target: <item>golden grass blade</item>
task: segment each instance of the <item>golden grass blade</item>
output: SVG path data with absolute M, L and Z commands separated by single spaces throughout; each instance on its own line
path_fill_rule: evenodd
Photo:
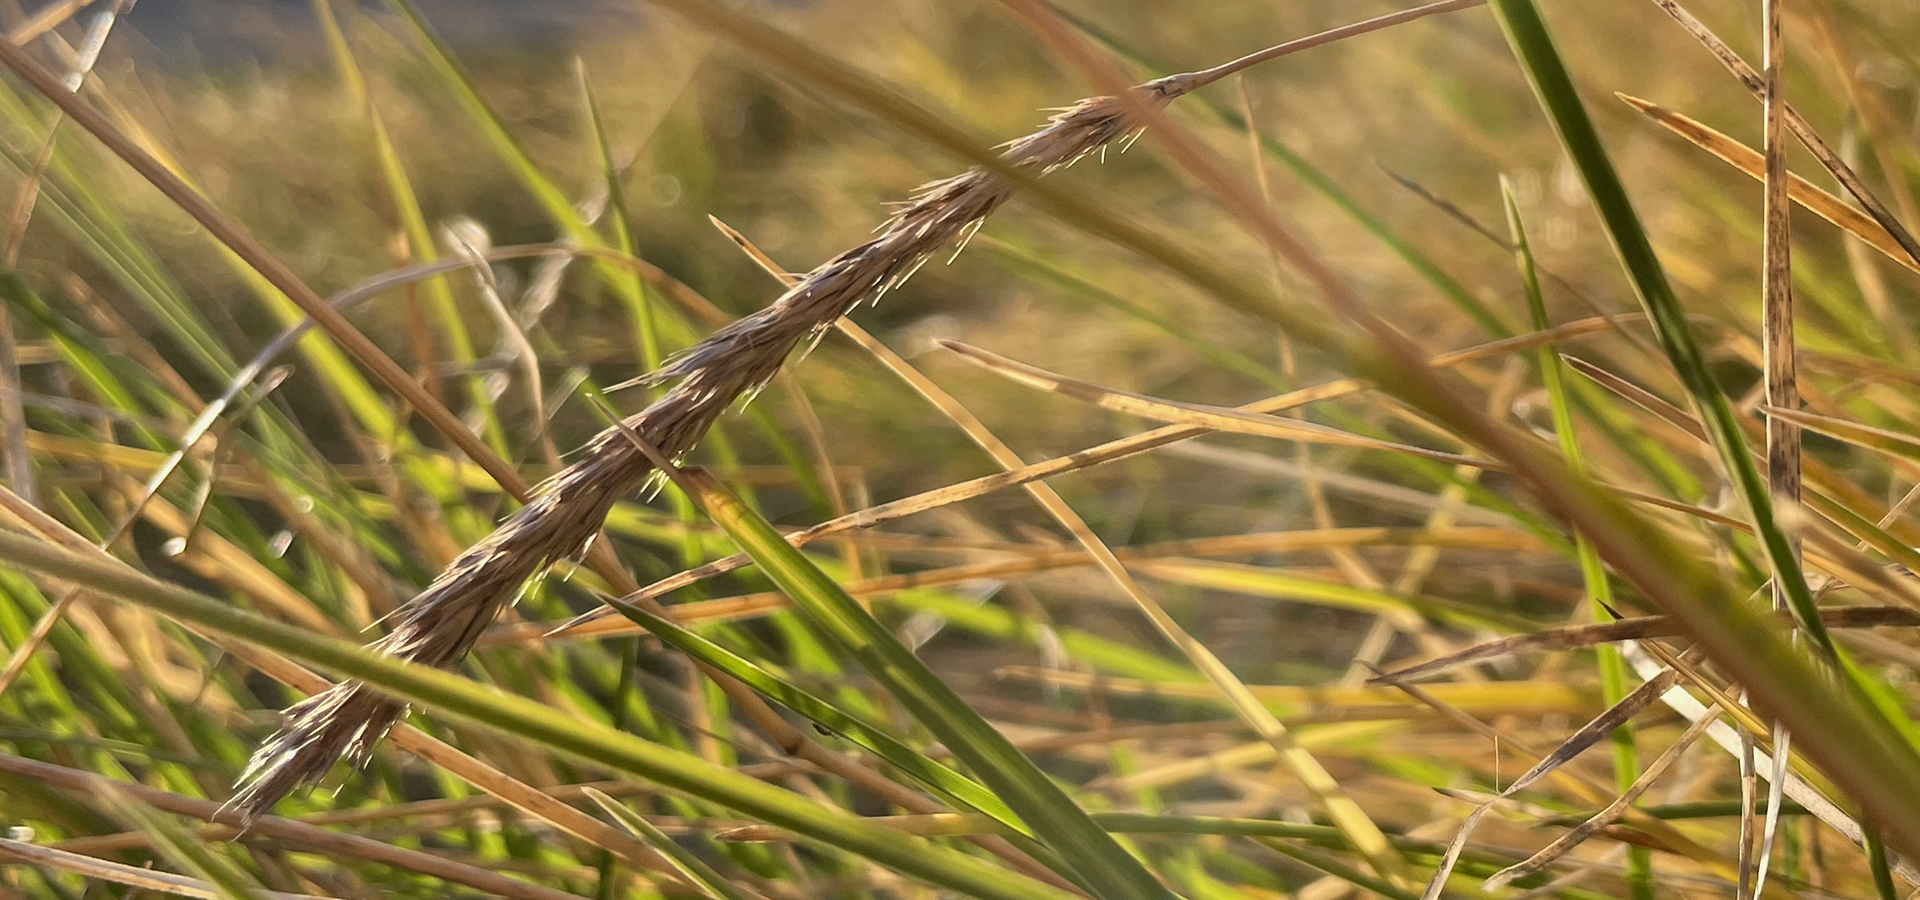
M 1029 494 L 1056 522 L 1069 531 L 1097 565 L 1165 637 L 1221 692 L 1239 717 L 1263 739 L 1273 744 L 1288 767 L 1310 790 L 1336 824 L 1384 877 L 1404 879 L 1405 865 L 1364 812 L 1310 753 L 1296 745 L 1280 720 L 1255 701 L 1240 680 L 1202 643 L 1195 639 L 1143 589 L 1087 523 L 1049 485 L 1036 481 L 1023 485 Z M 836 323 L 840 329 L 942 411 L 1005 470 L 1022 467 L 1022 459 L 961 404 L 869 334 L 843 318 Z M 736 231 L 722 229 L 776 278 L 786 281 L 781 269 Z
M 412 871 L 514 900 L 564 900 L 574 895 L 515 879 L 439 855 L 406 849 L 360 836 L 321 828 L 311 824 L 278 817 L 264 817 L 247 830 L 249 836 L 281 841 L 312 851 L 334 854 Z M 80 770 L 0 753 L 0 770 L 86 796 L 96 796 L 111 789 L 161 811 L 213 822 L 219 821 L 219 803 L 185 796 L 134 783 L 113 780 Z M 214 824 L 201 830 L 201 837 L 210 841 L 239 838 L 241 830 L 230 824 Z
M 1020 384 L 1080 400 L 1104 408 L 1171 424 L 1196 426 L 1219 432 L 1248 434 L 1298 442 L 1386 450 L 1446 463 L 1499 470 L 1505 467 L 1498 462 L 1370 438 L 1302 420 L 1270 416 L 1223 407 L 1166 400 L 1103 387 L 1071 379 L 958 342 L 942 340 L 938 343 L 970 362 Z
M 1789 105 L 1783 105 L 1784 126 L 1861 204 L 1873 219 L 1892 235 L 1907 260 L 1920 263 L 1920 244 L 1849 166 L 1819 136 L 1805 119 Z M 1767 95 L 1766 81 L 1721 39 L 1674 0 L 1652 0 L 1718 60 L 1753 94 L 1764 101 Z
M 907 810 L 924 813 L 948 811 L 942 804 L 883 775 L 860 761 L 825 747 L 790 722 L 748 686 L 723 671 L 703 663 L 696 663 L 702 673 L 714 681 L 754 724 L 788 755 L 810 762 L 822 769 L 870 791 Z M 1079 889 L 1059 873 L 998 836 L 978 836 L 972 841 L 1007 862 L 1011 866 L 1059 890 L 1074 891 Z M 684 482 L 685 475 L 627 421 L 618 421 L 609 432 L 618 440 L 635 449 L 650 464 Z M 653 615 L 664 618 L 672 614 L 654 598 L 638 597 L 630 601 Z
M 1550 629 L 1480 643 L 1444 657 L 1378 675 L 1369 683 L 1392 683 L 1422 679 L 1465 665 L 1497 659 L 1521 653 L 1563 651 L 1604 644 L 1680 635 L 1679 626 L 1666 616 L 1644 616 L 1597 624 Z M 1836 629 L 1895 627 L 1920 627 L 1920 610 L 1902 606 L 1829 607 L 1822 610 L 1822 623 Z M 1790 620 L 1782 620 L 1780 627 L 1784 629 L 1791 627 Z
M 72 873 L 101 882 L 126 885 L 137 890 L 202 900 L 229 900 L 230 895 L 214 885 L 201 880 L 110 861 L 6 838 L 0 838 L 0 858 L 19 864 L 37 865 Z M 259 893 L 260 900 L 330 900 L 323 896 L 273 891 Z
M 863 824 L 857 817 L 678 750 L 671 749 L 440 670 L 392 658 L 349 643 L 318 636 L 238 610 L 212 598 L 17 532 L 0 531 L 0 545 L 10 562 L 52 578 L 86 582 L 89 587 L 192 625 L 329 666 L 381 685 L 382 689 L 428 702 L 474 727 L 555 747 L 694 797 L 732 808 L 761 821 L 783 825 L 933 884 L 979 897 L 1012 900 L 1059 900 L 1072 895 L 955 850 L 921 842 L 900 843 L 897 836 Z
M 1909 269 L 1920 273 L 1920 263 L 1911 258 L 1889 232 L 1876 221 L 1800 176 L 1789 174 L 1787 180 L 1789 195 L 1793 201 Z M 1766 157 L 1736 140 L 1687 116 L 1647 100 L 1624 94 L 1616 94 L 1621 100 L 1659 124 L 1757 180 L 1765 180 Z
M 1340 830 L 1383 876 L 1403 882 L 1405 865 L 1384 840 L 1378 828 L 1307 750 L 1293 742 L 1283 724 L 1249 696 L 1245 686 L 1200 641 L 1196 641 L 1135 581 L 1116 556 L 1056 491 L 1040 482 L 1028 482 L 1026 491 L 1083 546 L 1092 559 L 1164 636 L 1196 666 L 1235 709 L 1235 714 L 1277 750 L 1290 770 L 1307 785 Z M 944 413 L 1007 471 L 1021 466 L 1020 455 L 997 438 L 971 412 L 868 333 L 843 318 L 838 327 Z M 784 281 L 780 267 L 734 229 L 721 228 L 769 273 Z
M 655 463 L 701 504 L 710 519 L 725 529 L 731 539 L 754 556 L 760 571 L 777 584 L 840 651 L 856 660 L 914 719 L 932 733 L 1034 831 L 1034 837 L 1059 856 L 1053 867 L 1104 900 L 1173 900 L 1174 895 L 1130 853 L 1089 819 L 1085 810 L 904 645 L 897 635 L 789 544 L 762 518 L 701 469 L 676 469 L 668 459 L 645 446 Z
M 1553 458 L 1487 418 L 1436 381 L 1401 334 L 1371 313 L 1343 277 L 1229 180 L 1209 154 L 1156 111 L 1135 101 L 1136 111 L 1186 169 L 1207 184 L 1221 200 L 1320 289 L 1331 309 L 1366 331 L 1366 345 L 1326 328 L 1290 320 L 1424 413 L 1513 466 L 1534 493 L 1589 534 L 1606 559 L 1655 603 L 1690 622 L 1690 632 L 1710 649 L 1715 661 L 1734 671 L 1800 728 L 1836 779 L 1855 783 L 1868 771 L 1894 765 L 1920 774 L 1920 762 L 1886 709 L 1870 702 L 1868 687 L 1804 657 L 1767 632 L 1720 581 L 1676 545 L 1634 525 L 1636 517 Z M 1705 366 L 1644 234 L 1536 10 L 1527 0 L 1499 0 L 1495 6 L 1502 28 L 1580 169 L 1643 299 L 1697 400 L 1713 409 L 1716 444 L 1729 475 L 1736 476 L 1772 563 L 1791 570 L 1795 565 L 1770 515 L 1767 495 L 1741 445 L 1741 434 Z M 1033 2 L 1010 0 L 1058 50 L 1105 85 L 1119 76 Z M 1912 847 L 1920 847 L 1920 817 L 1879 793 L 1910 781 L 1903 777 L 1854 794 L 1898 835 Z M 1829 714 L 1859 719 L 1843 731 L 1863 730 L 1884 736 L 1875 744 L 1831 739 L 1837 734 L 1813 723 Z M 1811 597 L 1800 592 L 1792 605 L 1805 628 L 1819 628 Z M 1887 757 L 1871 766 L 1842 762 L 1842 756 L 1884 750 Z M 1826 687 L 1843 684 L 1844 702 Z
M 1568 763 L 1594 744 L 1608 736 L 1658 699 L 1661 694 L 1679 682 L 1679 671 L 1669 670 L 1659 677 L 1645 682 L 1564 740 L 1534 766 L 1502 790 L 1502 796 L 1510 796 L 1529 787 L 1555 769 Z
M 1910 459 L 1920 459 L 1920 438 L 1892 430 L 1796 409 L 1765 406 L 1760 409 L 1770 417 L 1779 418 L 1804 428 L 1822 433 L 1839 440 L 1877 451 Z
M 1549 711 L 1587 715 L 1600 708 L 1597 690 L 1548 680 L 1474 683 L 1446 683 L 1432 686 L 1431 691 L 1451 705 L 1486 715 L 1538 713 Z M 1404 710 L 1414 707 L 1402 694 L 1386 686 L 1346 686 L 1247 685 L 1249 694 L 1265 707 L 1293 714 L 1303 710 L 1332 708 L 1373 711 Z M 1219 702 L 1219 695 L 1210 685 L 1194 682 L 1153 681 L 1009 665 L 995 672 L 999 677 L 1121 696 Z
M 114 153 L 253 268 L 263 279 L 298 304 L 325 332 L 403 398 L 449 440 L 495 477 L 505 489 L 523 499 L 529 495 L 525 480 L 466 429 L 460 420 L 412 377 L 242 227 L 109 122 L 107 118 L 66 91 L 57 79 L 15 46 L 0 41 L 0 64 L 7 66 Z
M 780 371 L 790 353 L 861 302 L 876 301 L 939 250 L 958 241 L 1023 188 L 1134 131 L 1131 87 L 1124 97 L 1090 98 L 1056 115 L 1045 129 L 1009 143 L 966 173 L 927 185 L 872 239 L 815 269 L 763 311 L 723 328 L 642 380 L 676 384 L 645 411 L 594 438 L 582 460 L 554 477 L 543 494 L 451 564 L 420 596 L 404 605 L 380 650 L 441 667 L 464 659 L 473 642 L 519 587 L 549 565 L 589 547 L 619 590 L 630 590 L 627 575 L 592 538 L 616 499 L 655 471 L 636 446 L 651 444 L 674 458 L 694 447 L 732 400 L 750 395 Z M 383 723 L 397 719 L 403 708 L 350 683 L 298 707 L 288 726 L 259 751 L 245 775 L 241 806 L 258 812 L 319 775 L 334 759 L 370 749 Z M 385 378 L 398 370 L 374 349 L 293 276 L 178 179 L 81 105 L 68 112 L 225 241 L 244 243 L 251 263 L 310 313 Z M 670 5 L 708 27 L 729 26 L 737 39 L 777 44 L 785 62 L 852 85 L 835 63 L 799 49 L 756 21 L 697 1 Z M 1141 89 L 1163 104 L 1185 92 L 1181 76 L 1149 83 Z M 0 60 L 29 77 L 39 69 L 24 57 L 0 47 Z M 474 458 L 497 460 L 465 432 L 451 436 Z M 418 385 L 394 385 L 407 397 L 445 413 Z M 889 92 L 862 82 L 866 98 L 910 106 Z M 644 438 L 636 445 L 622 439 L 621 426 Z M 444 71 L 453 65 L 435 44 L 434 55 Z M 401 4 L 418 33 L 432 41 L 419 21 Z M 490 135 L 500 137 L 498 123 L 489 117 Z M 940 132 L 954 138 L 956 131 L 942 123 Z
M 1863 517 L 1847 505 L 1823 492 L 1828 489 L 1851 490 L 1848 482 L 1813 460 L 1805 460 L 1806 470 L 1823 490 L 1808 491 L 1802 498 L 1806 509 L 1838 526 L 1891 559 L 1920 571 L 1920 553 L 1885 531 L 1895 519 L 1890 515 L 1877 524 Z M 1626 380 L 1575 357 L 1563 356 L 1572 368 L 1704 444 L 1707 438 L 1696 417 Z M 1903 444 L 1894 433 L 1805 412 L 1762 406 L 1767 414 L 1853 442 L 1872 441 L 1871 446 L 1900 455 Z M 1743 530 L 1752 530 L 1746 524 L 1721 522 Z M 1754 431 L 1760 426 L 1743 421 L 1743 427 Z M 1821 565 L 1830 565 L 1834 560 L 1831 554 Z
M 1658 848 L 1693 860 L 1720 876 L 1731 880 L 1736 875 L 1736 868 L 1719 854 L 1699 844 L 1669 823 L 1629 805 L 1623 812 L 1630 824 L 1655 840 Z M 1421 686 L 1397 680 L 1393 686 L 1415 700 L 1430 707 L 1469 731 L 1499 742 L 1501 746 L 1535 758 L 1545 758 L 1546 754 L 1510 736 L 1505 736 L 1477 718 L 1447 703 L 1444 698 Z M 1573 794 L 1593 803 L 1605 803 L 1615 796 L 1609 788 L 1566 768 L 1553 768 L 1545 774 Z
M 389 734 L 394 744 L 443 769 L 517 809 L 549 823 L 561 831 L 608 850 L 637 868 L 663 870 L 664 864 L 652 851 L 627 835 L 403 722 Z M 43 511 L 0 486 L 0 515 L 53 543 L 105 563 L 125 567 L 124 563 L 108 554 Z M 210 636 L 223 649 L 272 678 L 309 695 L 321 693 L 331 686 L 327 680 L 280 656 L 260 650 L 241 642 Z
M 96 0 L 56 0 L 37 10 L 34 14 L 7 31 L 4 40 L 16 46 L 23 46 L 44 35 L 70 19 L 81 10 L 92 4 Z

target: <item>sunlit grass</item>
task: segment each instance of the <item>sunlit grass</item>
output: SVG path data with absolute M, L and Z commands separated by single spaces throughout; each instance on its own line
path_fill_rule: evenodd
M 0 373 L 23 390 L 0 410 L 0 521 L 0 825 L 0 893 L 69 898 L 139 888 L 198 896 L 1136 897 L 1723 896 L 1742 890 L 1742 739 L 1768 752 L 1777 718 L 1795 731 L 1767 896 L 1883 896 L 1919 887 L 1911 701 L 1919 533 L 1905 508 L 1920 477 L 1913 331 L 1920 158 L 1906 124 L 1920 84 L 1920 18 L 1891 0 L 1787 4 L 1788 97 L 1871 202 L 1793 147 L 1800 408 L 1763 403 L 1761 105 L 1662 6 L 1494 0 L 1283 57 L 1173 103 L 1153 133 L 1057 173 L 1003 172 L 1020 190 L 948 265 L 931 265 L 723 416 L 684 462 L 699 472 L 622 499 L 587 553 L 534 580 L 451 673 L 357 649 L 593 434 L 660 393 L 619 385 L 779 295 L 765 268 L 810 267 L 858 244 L 916 184 L 995 162 L 993 143 L 1033 131 L 1043 108 L 1412 6 L 1327 4 L 872 6 L 827 2 L 802 10 L 663 0 L 602 33 L 449 43 L 408 4 L 316 3 L 257 36 L 279 59 L 154 57 L 127 20 L 68 10 L 25 53 L 61 77 L 92 33 L 106 46 L 67 115 L 23 79 L 0 81 L 5 317 Z M 380 687 L 415 709 L 362 766 L 343 766 L 243 834 L 216 812 L 280 710 L 325 686 L 306 666 Z M 1510 885 L 1495 878 L 1627 793 L 1712 703 L 1720 714 L 1613 826 Z M 1668 668 L 1677 687 L 1534 785 L 1493 799 L 1583 725 Z M 1804 429 L 1804 506 L 1768 496 L 1766 417 Z M 1758 3 L 1700 0 L 1683 11 L 1759 67 Z M 340 299 L 343 314 L 270 359 L 258 355 L 316 303 Z M 1466 652 L 1473 660 L 1402 683 L 1375 675 Z M 1767 613 L 1767 580 L 1793 560 L 1787 619 Z M 1763 780 L 1745 822 L 1767 817 Z

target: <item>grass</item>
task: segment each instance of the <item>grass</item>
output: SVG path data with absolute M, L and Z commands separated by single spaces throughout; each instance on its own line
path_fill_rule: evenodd
M 1910 719 L 1915 552 L 1914 307 L 1920 159 L 1900 111 L 1913 103 L 1920 19 L 1886 0 L 1784 4 L 1784 31 L 1734 2 L 1554 3 L 1108 5 L 766 10 L 695 0 L 652 0 L 645 24 L 540 44 L 450 43 L 406 0 L 371 8 L 320 0 L 261 39 L 286 51 L 267 66 L 152 54 L 134 28 L 89 6 L 7 20 L 0 116 L 9 251 L 1 277 L 0 710 L 0 892 L 28 896 L 987 897 L 1894 896 L 1920 885 L 1920 740 Z M 1781 57 L 1786 104 L 1761 102 Z

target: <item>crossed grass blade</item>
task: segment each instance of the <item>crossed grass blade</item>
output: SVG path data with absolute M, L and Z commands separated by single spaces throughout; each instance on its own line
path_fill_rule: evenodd
M 106 804 L 118 817 L 146 835 L 150 844 L 174 867 L 185 870 L 211 886 L 223 900 L 266 900 L 265 890 L 251 875 L 240 869 L 234 860 L 209 845 L 198 836 L 135 797 L 105 783 L 102 794 Z
M 267 817 L 255 823 L 246 834 L 252 837 L 419 873 L 511 900 L 566 900 L 574 895 L 507 877 L 482 867 L 290 819 Z M 213 822 L 220 816 L 217 803 L 43 762 L 0 754 L 0 770 L 25 782 L 59 788 L 60 792 L 85 797 L 118 796 L 124 801 L 135 801 L 162 812 Z M 63 842 L 64 848 L 77 852 L 99 852 L 150 844 L 144 833 L 100 834 Z M 228 839 L 240 836 L 234 826 L 207 824 L 195 829 L 205 840 Z
M 95 560 L 13 532 L 0 532 L 0 558 L 21 568 L 64 580 L 157 612 L 197 628 L 249 643 L 337 672 L 422 707 L 494 733 L 529 742 L 647 780 L 867 858 L 923 881 L 985 900 L 1065 900 L 1072 895 L 955 851 L 922 841 L 904 839 L 897 833 L 689 754 L 672 750 L 521 698 L 491 690 L 466 679 L 233 609 L 229 604 L 120 566 Z
M 1920 262 L 1907 255 L 1904 249 L 1882 225 L 1801 176 L 1789 175 L 1789 196 L 1794 202 L 1877 250 L 1894 262 L 1914 271 L 1920 271 Z M 1688 116 L 1653 102 L 1626 94 L 1616 94 L 1620 100 L 1662 126 L 1753 178 L 1764 181 L 1766 165 L 1765 155 Z

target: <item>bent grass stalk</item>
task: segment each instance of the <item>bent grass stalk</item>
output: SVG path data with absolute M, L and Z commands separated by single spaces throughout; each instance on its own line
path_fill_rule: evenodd
M 922 187 L 876 238 L 841 254 L 809 273 L 767 308 L 721 329 L 640 380 L 648 384 L 676 382 L 663 398 L 589 442 L 582 459 L 547 482 L 522 509 L 450 564 L 432 584 L 398 610 L 389 633 L 373 649 L 409 661 L 445 668 L 463 659 L 484 630 L 531 578 L 555 562 L 583 553 L 614 503 L 655 472 L 651 463 L 619 433 L 628 428 L 671 459 L 691 450 L 727 406 L 766 385 L 797 347 L 819 338 L 828 327 L 862 302 L 876 302 L 944 247 L 960 244 L 1020 186 L 997 168 L 981 167 Z M 324 775 L 339 759 L 363 757 L 404 711 L 405 706 L 351 681 L 290 708 L 286 727 L 256 752 L 231 803 L 248 817 L 262 813 L 291 791 Z M 999 166 L 1031 178 L 1063 168 L 1138 130 L 1129 103 L 1113 96 L 1084 100 L 1054 115 L 1047 128 L 1009 143 L 999 156 Z M 1134 89 L 1155 107 L 1261 60 L 1255 56 L 1215 69 L 1157 79 Z

